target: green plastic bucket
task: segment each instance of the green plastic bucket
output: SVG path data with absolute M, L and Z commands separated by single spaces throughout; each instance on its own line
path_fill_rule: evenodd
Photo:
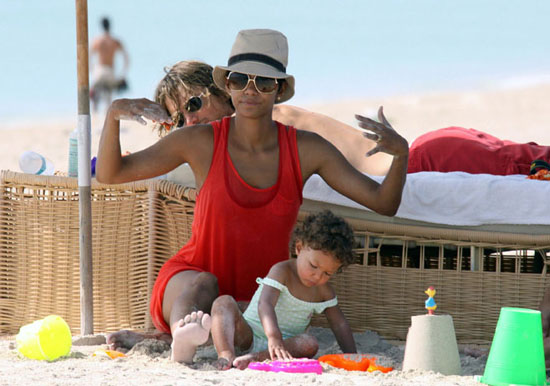
M 17 350 L 26 357 L 32 359 L 52 361 L 69 353 L 72 345 L 71 331 L 64 319 L 56 315 L 51 315 L 22 327 L 16 337 Z
M 481 382 L 493 386 L 522 385 L 537 386 L 546 385 L 545 358 L 543 344 L 541 315 L 540 311 L 521 308 L 503 307 L 501 310 L 485 369 Z

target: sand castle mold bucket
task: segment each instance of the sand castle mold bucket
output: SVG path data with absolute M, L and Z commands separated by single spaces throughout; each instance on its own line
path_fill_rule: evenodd
M 541 313 L 535 310 L 521 308 L 503 307 L 500 313 L 484 373 L 481 382 L 489 385 L 496 386 L 515 384 L 520 385 L 547 385 L 546 380 L 545 360 L 543 344 Z
M 72 343 L 71 331 L 64 319 L 56 315 L 51 315 L 22 327 L 16 337 L 17 350 L 26 357 L 32 359 L 51 361 L 63 356 L 67 355 L 70 351 Z
M 411 317 L 411 326 L 408 331 L 405 349 L 403 365 L 403 371 L 417 369 L 439 372 L 444 375 L 461 375 L 461 366 L 453 321 L 451 315 L 419 315 Z

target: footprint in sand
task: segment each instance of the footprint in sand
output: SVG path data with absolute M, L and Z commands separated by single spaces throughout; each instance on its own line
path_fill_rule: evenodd
M 208 339 L 211 327 L 211 319 L 210 315 L 206 314 L 201 311 L 197 311 L 187 315 L 179 321 L 177 326 L 172 335 L 173 338 L 172 347 L 171 359 L 181 363 L 192 363 L 196 350 L 198 346 L 205 343 Z

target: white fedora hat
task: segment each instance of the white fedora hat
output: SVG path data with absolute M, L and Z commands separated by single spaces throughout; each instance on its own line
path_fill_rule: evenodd
M 213 78 L 216 85 L 222 89 L 225 89 L 225 80 L 227 72 L 233 71 L 248 74 L 286 80 L 287 85 L 286 89 L 275 102 L 281 103 L 290 99 L 294 94 L 295 78 L 285 72 L 288 62 L 288 45 L 286 37 L 280 32 L 268 29 L 251 29 L 249 30 L 240 30 L 232 47 L 227 66 L 216 66 L 213 71 Z

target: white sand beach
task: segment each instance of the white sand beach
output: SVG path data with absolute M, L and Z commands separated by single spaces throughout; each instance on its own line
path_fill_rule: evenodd
M 377 364 L 395 367 L 390 373 L 349 371 L 324 365 L 322 374 L 304 374 L 274 373 L 248 369 L 244 370 L 233 369 L 226 371 L 215 370 L 210 364 L 215 357 L 215 352 L 211 346 L 200 349 L 195 357 L 196 362 L 192 367 L 172 362 L 169 358 L 169 346 L 152 341 L 144 341 L 128 352 L 126 357 L 112 360 L 108 358 L 93 356 L 93 352 L 107 347 L 103 345 L 73 346 L 70 355 L 52 362 L 45 362 L 26 359 L 17 352 L 13 340 L 0 340 L 0 385 L 27 385 L 31 384 L 52 385 L 197 385 L 343 385 L 438 385 L 470 386 L 479 385 L 475 375 L 482 375 L 486 360 L 485 354 L 477 358 L 461 353 L 462 376 L 446 376 L 430 371 L 413 370 L 401 371 L 404 349 L 403 342 L 387 342 L 372 331 L 354 334 L 359 351 L 377 358 Z M 311 333 L 318 338 L 320 348 L 317 356 L 339 352 L 331 330 L 321 328 L 312 328 Z
M 366 331 L 355 335 L 359 351 L 378 357 L 382 365 L 394 366 L 396 370 L 388 374 L 352 372 L 326 367 L 323 374 L 278 374 L 247 370 L 242 371 L 234 369 L 225 372 L 214 370 L 210 364 L 215 353 L 211 347 L 199 350 L 197 365 L 192 367 L 170 362 L 167 347 L 161 347 L 161 353 L 150 352 L 153 345 L 147 343 L 131 351 L 127 357 L 114 360 L 92 357 L 93 351 L 107 347 L 103 345 L 73 346 L 70 356 L 50 363 L 24 359 L 16 352 L 14 336 L 0 337 L 0 385 L 193 385 L 305 385 L 478 385 L 475 375 L 483 375 L 486 355 L 475 357 L 461 353 L 462 376 L 449 376 L 423 371 L 401 371 L 405 342 L 386 342 L 374 332 Z M 500 138 L 521 142 L 532 141 L 550 146 L 550 83 L 505 89 L 493 89 L 448 93 L 400 96 L 374 99 L 338 101 L 303 107 L 320 112 L 354 125 L 353 113 L 375 116 L 378 106 L 383 105 L 386 115 L 395 128 L 411 143 L 418 136 L 428 131 L 449 126 L 461 126 L 485 131 Z M 19 122 L 0 122 L 0 169 L 19 171 L 18 158 L 25 150 L 33 150 L 50 159 L 60 173 L 66 173 L 68 161 L 69 133 L 76 126 L 76 116 L 47 121 Z M 132 123 L 123 123 L 121 130 L 122 151 L 135 152 L 155 142 L 158 138 L 151 128 Z M 329 329 L 313 329 L 320 342 L 319 355 L 338 352 L 338 347 Z M 92 156 L 97 154 L 102 117 L 95 114 L 92 118 Z

